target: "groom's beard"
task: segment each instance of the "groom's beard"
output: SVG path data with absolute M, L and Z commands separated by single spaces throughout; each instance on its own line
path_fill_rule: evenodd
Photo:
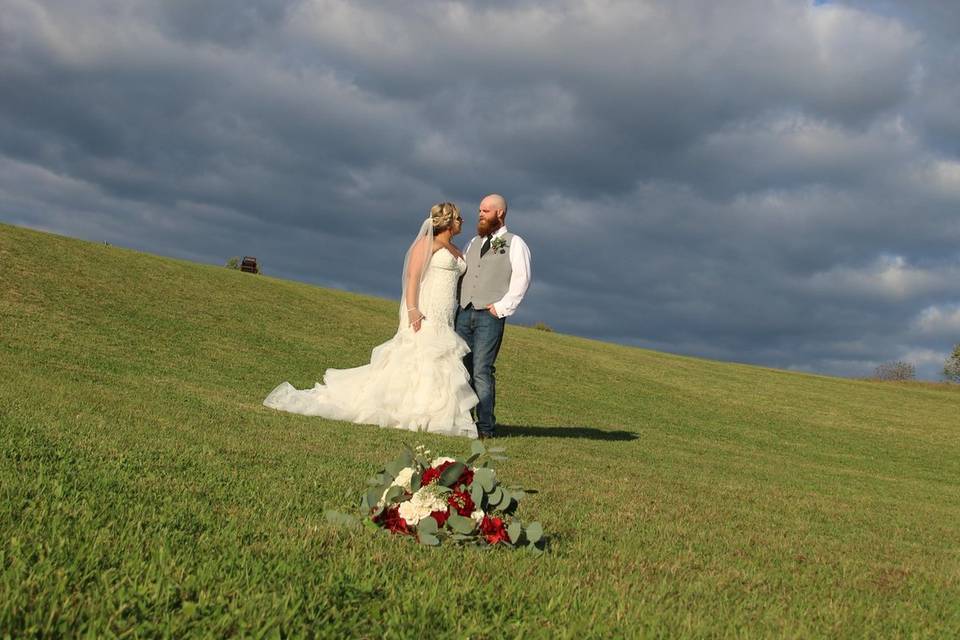
M 480 237 L 485 237 L 497 231 L 502 226 L 502 222 L 498 219 L 490 220 L 478 219 L 477 234 Z

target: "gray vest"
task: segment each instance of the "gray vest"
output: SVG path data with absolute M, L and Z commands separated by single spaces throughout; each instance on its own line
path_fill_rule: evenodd
M 510 244 L 514 236 L 510 231 L 499 236 L 506 244 L 497 252 L 491 247 L 481 259 L 480 253 L 483 242 L 479 237 L 473 241 L 465 257 L 467 270 L 461 281 L 460 294 L 460 306 L 464 308 L 471 302 L 475 308 L 481 309 L 501 299 L 508 290 L 512 273 L 512 268 L 509 257 Z

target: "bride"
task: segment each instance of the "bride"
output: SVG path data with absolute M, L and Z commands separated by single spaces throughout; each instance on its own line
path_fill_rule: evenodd
M 287 382 L 280 384 L 263 401 L 266 406 L 294 413 L 409 430 L 476 438 L 478 433 L 470 412 L 479 400 L 469 385 L 469 375 L 461 360 L 469 351 L 467 344 L 454 331 L 457 283 L 466 268 L 463 255 L 450 240 L 461 231 L 463 220 L 456 204 L 445 202 L 433 206 L 405 257 L 399 327 L 394 337 L 373 349 L 369 364 L 350 369 L 328 369 L 320 383 L 309 389 L 297 390 Z

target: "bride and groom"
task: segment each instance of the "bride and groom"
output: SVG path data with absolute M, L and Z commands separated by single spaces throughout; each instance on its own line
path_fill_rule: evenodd
M 393 338 L 373 349 L 369 364 L 350 369 L 327 369 L 322 383 L 300 391 L 285 381 L 268 395 L 263 405 L 290 412 L 366 424 L 449 435 L 486 438 L 496 436 L 495 399 L 495 361 L 501 345 L 506 318 L 516 311 L 530 283 L 530 251 L 523 240 L 506 229 L 507 202 L 501 195 L 491 193 L 480 202 L 476 235 L 462 253 L 451 240 L 461 231 L 463 219 L 456 204 L 445 202 L 433 206 L 405 256 L 398 330 Z

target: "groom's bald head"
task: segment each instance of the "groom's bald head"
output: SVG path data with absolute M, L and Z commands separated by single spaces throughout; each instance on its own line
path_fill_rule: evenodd
M 480 207 L 482 208 L 486 207 L 497 211 L 502 211 L 504 217 L 506 215 L 508 206 L 505 198 L 499 194 L 491 194 L 486 196 L 482 199 Z
M 477 230 L 478 236 L 485 237 L 494 232 L 504 225 L 507 208 L 507 204 L 505 198 L 498 194 L 489 194 L 480 201 Z

